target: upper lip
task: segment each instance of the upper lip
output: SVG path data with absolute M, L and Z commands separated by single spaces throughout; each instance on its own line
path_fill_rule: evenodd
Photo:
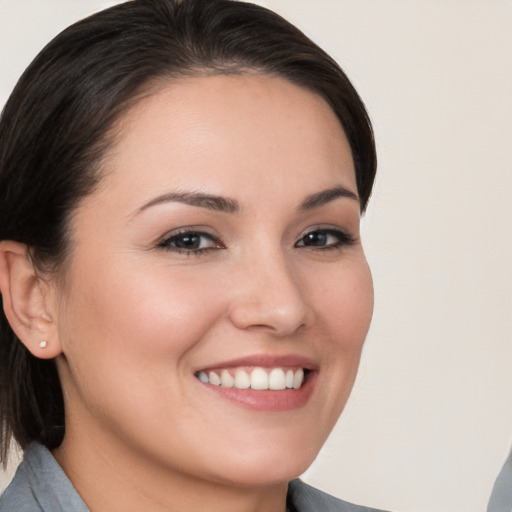
M 240 367 L 265 367 L 269 368 L 284 367 L 300 367 L 312 371 L 318 369 L 318 364 L 311 358 L 295 354 L 281 355 L 255 354 L 219 362 L 198 368 L 197 371 L 206 371 L 216 369 L 224 369 Z

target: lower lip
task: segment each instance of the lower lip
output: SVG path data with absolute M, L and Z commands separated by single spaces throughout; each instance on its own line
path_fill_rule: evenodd
M 235 404 L 245 408 L 260 411 L 276 412 L 287 411 L 300 408 L 306 405 L 312 394 L 317 376 L 317 372 L 309 372 L 305 381 L 300 389 L 272 390 L 259 390 L 231 388 L 200 383 L 209 391 L 215 393 L 222 398 L 230 401 Z

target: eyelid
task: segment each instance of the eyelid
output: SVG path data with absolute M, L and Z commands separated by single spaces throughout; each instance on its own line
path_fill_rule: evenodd
M 197 234 L 209 236 L 213 239 L 220 238 L 213 229 L 203 225 L 187 225 L 171 229 L 167 231 L 157 239 L 156 243 L 167 240 L 172 237 L 184 234 Z

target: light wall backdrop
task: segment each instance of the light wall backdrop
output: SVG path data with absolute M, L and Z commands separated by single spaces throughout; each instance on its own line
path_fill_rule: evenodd
M 306 481 L 344 499 L 399 512 L 484 512 L 494 479 L 512 442 L 512 110 L 512 0 L 268 0 L 258 2 L 280 13 L 300 27 L 339 61 L 364 99 L 374 123 L 379 155 L 379 175 L 373 200 L 364 221 L 363 236 L 377 291 L 375 313 L 355 390 L 338 425 L 314 466 L 304 476 Z M 39 49 L 69 23 L 116 2 L 91 0 L 0 0 L 0 104 L 4 103 L 16 80 Z M 5 487 L 13 468 L 1 477 Z

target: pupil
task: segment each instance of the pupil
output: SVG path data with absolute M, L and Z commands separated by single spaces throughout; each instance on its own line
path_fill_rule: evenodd
M 321 245 L 325 245 L 327 241 L 327 235 L 324 233 L 314 232 L 306 235 L 304 243 L 307 245 L 314 245 L 318 246 Z
M 195 249 L 199 247 L 200 243 L 200 237 L 196 235 L 185 235 L 178 238 L 175 243 L 178 248 L 191 249 Z

